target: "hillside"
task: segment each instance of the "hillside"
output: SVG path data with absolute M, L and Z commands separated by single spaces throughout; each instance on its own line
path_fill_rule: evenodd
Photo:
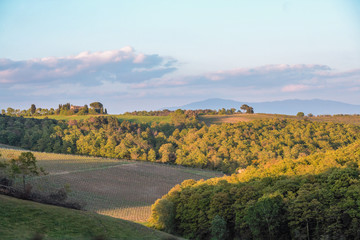
M 222 239 L 356 239 L 360 237 L 359 229 L 360 205 L 359 199 L 360 195 L 360 140 L 341 148 L 298 158 L 281 160 L 272 159 L 258 165 L 250 166 L 236 174 L 219 178 L 215 178 L 205 181 L 186 181 L 175 187 L 153 205 L 153 215 L 150 221 L 155 227 L 190 238 L 207 239 L 221 233 Z
M 168 234 L 153 230 L 141 225 L 123 220 L 100 215 L 95 213 L 75 210 L 47 205 L 37 203 L 13 198 L 6 196 L 0 195 L 0 237 L 2 240 L 25 239 L 29 239 L 37 234 L 42 236 L 47 240 L 64 240 L 62 239 L 75 240 L 106 239 L 127 239 L 131 240 L 142 239 L 157 239 L 161 240 L 170 239 L 178 239 Z
M 335 149 L 348 144 L 359 138 L 360 128 L 351 124 L 347 124 L 317 121 L 310 121 L 306 118 L 290 119 L 285 118 L 259 119 L 252 121 L 207 126 L 188 117 L 180 111 L 176 113 L 178 121 L 173 124 L 139 124 L 126 121 L 121 122 L 113 116 L 92 118 L 86 120 L 65 122 L 48 119 L 35 119 L 15 117 L 0 115 L 0 143 L 12 145 L 39 152 L 52 152 L 83 155 L 166 163 L 222 171 L 226 173 L 234 173 L 238 167 L 242 168 L 270 158 L 282 159 L 288 156 L 295 159 L 300 155 L 308 155 L 314 152 Z M 256 114 L 242 114 L 245 116 L 253 117 L 261 116 Z
M 360 166 L 360 140 L 358 140 L 353 143 L 335 150 L 329 150 L 325 152 L 320 152 L 312 154 L 308 156 L 299 157 L 297 160 L 289 159 L 285 159 L 282 161 L 272 160 L 256 166 L 250 166 L 247 168 L 242 170 L 240 174 L 233 175 L 234 178 L 241 181 L 248 181 L 254 178 L 260 178 L 284 176 L 304 175 L 311 174 L 320 174 L 332 168 L 344 168 L 352 164 Z
M 150 216 L 150 207 L 156 200 L 165 194 L 174 186 L 187 179 L 194 179 L 199 180 L 224 175 L 218 172 L 195 169 L 189 169 L 182 167 L 177 167 L 160 164 L 104 158 L 61 154 L 34 152 L 37 161 L 37 165 L 44 168 L 49 174 L 45 176 L 35 177 L 28 180 L 33 186 L 33 191 L 37 191 L 48 195 L 65 186 L 69 187 L 72 192 L 68 192 L 69 200 L 79 202 L 85 205 L 85 209 L 91 211 L 110 216 L 138 222 L 145 222 Z M 17 150 L 9 149 L 9 146 L 0 145 L 0 152 L 3 158 L 9 159 L 20 154 L 23 150 Z M 21 182 L 15 182 L 15 186 L 21 186 Z
M 360 114 L 360 105 L 356 105 L 333 101 L 316 99 L 308 100 L 299 100 L 295 99 L 279 101 L 267 102 L 243 102 L 231 100 L 217 98 L 213 98 L 202 101 L 190 103 L 182 106 L 168 107 L 167 109 L 171 110 L 175 110 L 179 108 L 187 110 L 204 109 L 213 109 L 215 110 L 223 108 L 227 109 L 234 108 L 239 109 L 244 104 L 246 104 L 253 107 L 256 113 L 269 113 L 282 114 L 295 115 L 299 112 L 310 113 L 317 115 L 332 114 Z
M 189 118 L 182 110 L 175 112 L 176 121 L 171 124 L 142 124 L 119 120 L 113 116 L 91 118 L 80 121 L 62 121 L 0 116 L 0 142 L 34 150 L 39 165 L 48 171 L 50 175 L 29 178 L 34 190 L 49 194 L 60 188 L 70 185 L 69 198 L 86 203 L 85 209 L 103 214 L 140 222 L 145 222 L 151 213 L 150 206 L 153 202 L 151 224 L 155 227 L 190 238 L 209 239 L 217 226 L 223 226 L 222 230 L 229 233 L 228 240 L 237 237 L 256 239 L 264 235 L 268 239 L 322 239 L 357 239 L 356 231 L 360 226 L 357 220 L 360 216 L 358 200 L 360 196 L 358 158 L 360 128 L 354 123 L 358 116 L 308 117 L 290 117 L 285 115 L 251 114 L 219 115 L 215 116 L 244 118 L 239 122 L 207 125 Z M 22 152 L 5 146 L 0 152 L 6 158 L 10 159 Z M 240 173 L 219 178 L 222 174 L 182 166 L 222 170 L 228 174 Z M 40 151 L 68 153 L 64 154 L 45 153 Z

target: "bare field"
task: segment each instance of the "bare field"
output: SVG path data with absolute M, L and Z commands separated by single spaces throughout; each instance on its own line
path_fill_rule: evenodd
M 360 115 L 337 115 L 333 116 L 325 116 L 311 117 L 310 119 L 313 121 L 333 122 L 336 123 L 350 124 L 360 126 Z
M 203 115 L 199 116 L 199 120 L 204 122 L 204 123 L 208 125 L 215 124 L 229 123 L 246 122 L 257 120 L 267 119 L 276 118 L 282 119 L 297 118 L 294 116 L 289 115 L 271 114 L 264 114 L 260 113 L 250 114 L 245 114 L 237 113 L 239 114 L 225 115 Z
M 199 116 L 199 120 L 204 122 L 206 125 L 217 124 L 228 123 L 247 122 L 255 120 L 271 119 L 275 118 L 280 119 L 306 119 L 311 121 L 326 122 L 330 122 L 347 124 L 360 125 L 360 115 L 335 115 L 333 116 L 329 115 L 325 115 L 309 117 L 297 117 L 292 115 L 270 114 L 257 113 L 253 114 L 244 114 L 222 115 L 203 115 Z
M 192 179 L 197 180 L 224 175 L 218 172 L 152 163 L 144 162 L 112 159 L 47 153 L 35 153 L 38 161 L 38 165 L 43 167 L 49 174 L 45 176 L 35 177 L 29 180 L 34 187 L 34 189 L 48 194 L 53 191 L 66 185 L 70 186 L 69 198 L 86 204 L 85 209 L 91 211 L 110 216 L 138 222 L 144 222 L 149 218 L 151 211 L 151 205 L 159 198 L 160 198 L 176 185 L 187 179 Z M 0 149 L 0 153 L 6 158 L 9 156 L 19 156 L 20 150 Z

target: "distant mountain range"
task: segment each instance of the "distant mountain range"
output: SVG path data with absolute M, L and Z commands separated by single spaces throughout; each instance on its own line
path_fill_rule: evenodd
M 296 100 L 298 99 L 289 100 L 266 102 L 255 102 L 257 103 L 235 101 L 217 98 L 213 98 L 202 101 L 190 103 L 182 106 L 165 108 L 171 110 L 182 109 L 186 110 L 205 109 L 213 109 L 217 110 L 223 108 L 227 109 L 234 108 L 239 109 L 244 103 L 254 108 L 255 113 L 269 113 L 280 114 L 295 115 L 299 112 L 303 112 L 307 114 L 311 113 L 315 115 L 336 114 L 360 114 L 360 105 L 356 105 L 339 102 L 335 101 L 315 99 L 311 100 Z

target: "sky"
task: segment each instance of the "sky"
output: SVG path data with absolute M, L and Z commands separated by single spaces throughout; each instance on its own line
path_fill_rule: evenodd
M 318 99 L 331 100 L 360 105 L 360 0 L 226 0 L 172 0 L 112 0 L 93 1 L 89 0 L 0 0 L 0 108 L 29 109 L 31 104 L 44 108 L 56 107 L 60 102 L 82 105 L 97 101 L 102 102 L 110 114 L 136 110 L 152 110 L 181 105 L 210 98 L 221 98 L 247 102 L 258 102 L 291 99 Z

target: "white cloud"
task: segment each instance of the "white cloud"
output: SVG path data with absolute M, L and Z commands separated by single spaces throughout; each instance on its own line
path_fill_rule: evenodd
M 241 89 L 276 89 L 282 92 L 305 92 L 309 90 L 330 88 L 339 87 L 355 87 L 360 85 L 360 69 L 340 72 L 334 70 L 328 66 L 324 65 L 310 64 L 300 64 L 294 65 L 280 64 L 278 65 L 269 65 L 250 68 L 242 68 L 205 73 L 201 75 L 193 76 L 167 77 L 155 78 L 139 83 L 132 84 L 130 88 L 146 89 L 157 88 L 166 89 L 177 88 L 180 86 L 187 87 L 190 89 L 194 88 Z M 136 71 L 144 71 L 141 68 Z
M 264 84 L 268 84 L 269 81 L 271 85 L 279 82 L 283 82 L 301 79 L 304 80 L 313 76 L 314 76 L 314 73 L 321 73 L 326 72 L 331 70 L 331 68 L 325 65 L 315 65 L 311 64 L 307 65 L 303 64 L 294 65 L 282 64 L 276 65 L 268 65 L 252 68 L 241 68 L 224 71 L 219 71 L 205 74 L 205 78 L 209 79 L 214 81 L 221 82 L 220 80 L 228 81 L 232 80 L 232 81 L 246 85 L 257 84 L 255 83 Z
M 51 100 L 56 103 L 78 101 L 89 102 L 95 98 L 113 105 L 115 109 L 124 106 L 128 106 L 128 102 L 145 102 L 148 106 L 152 102 L 164 102 L 163 107 L 175 99 L 203 99 L 217 97 L 251 101 L 263 101 L 293 98 L 321 98 L 333 97 L 337 100 L 354 101 L 353 98 L 360 102 L 360 69 L 345 71 L 337 71 L 325 65 L 307 64 L 290 65 L 286 64 L 269 65 L 250 68 L 240 68 L 210 72 L 199 75 L 175 76 L 166 75 L 176 70 L 174 66 L 178 63 L 175 59 L 162 57 L 156 54 L 150 55 L 138 53 L 131 47 L 126 47 L 118 50 L 95 52 L 83 52 L 76 55 L 57 58 L 51 57 L 21 61 L 14 61 L 7 59 L 0 59 L 0 100 L 6 104 L 15 101 L 42 101 L 47 103 Z
M 49 57 L 38 59 L 33 59 L 22 61 L 14 61 L 7 59 L 0 59 L 0 84 L 4 87 L 9 87 L 10 84 L 50 84 L 77 83 L 84 85 L 99 85 L 104 80 L 117 82 L 138 83 L 154 78 L 163 76 L 165 74 L 176 70 L 174 59 L 165 58 L 158 55 L 147 55 L 136 52 L 132 47 L 126 47 L 119 50 L 104 51 L 96 52 L 82 52 L 77 55 L 57 58 L 55 57 Z M 144 69 L 147 71 L 135 71 L 138 69 Z

